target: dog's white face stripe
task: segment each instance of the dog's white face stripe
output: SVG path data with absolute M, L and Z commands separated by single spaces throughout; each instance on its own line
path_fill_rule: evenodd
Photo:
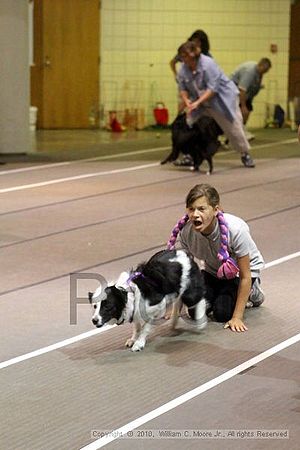
M 96 302 L 100 301 L 104 298 L 106 298 L 106 295 L 102 288 L 102 286 L 99 286 L 95 291 L 93 294 L 92 298 L 92 302 Z
M 94 312 L 92 318 L 92 320 L 96 320 L 95 319 L 101 322 L 100 309 L 101 305 L 101 301 L 99 301 L 95 303 L 92 302 L 92 307 L 94 308 Z
M 99 324 L 100 326 L 103 324 L 103 320 L 101 314 L 100 316 L 101 301 L 94 303 L 92 303 L 92 305 L 94 309 L 94 313 L 92 317 L 92 321 L 96 321 L 98 326 Z M 117 319 L 113 318 L 108 322 L 106 322 L 106 324 L 113 325 L 117 323 Z
M 95 320 L 97 320 L 99 324 L 102 324 L 102 319 L 100 315 L 101 301 L 105 299 L 107 297 L 105 292 L 103 292 L 103 290 L 101 286 L 99 286 L 95 291 L 92 297 L 92 299 L 91 303 L 93 308 L 94 308 L 94 312 L 92 317 L 92 321 Z

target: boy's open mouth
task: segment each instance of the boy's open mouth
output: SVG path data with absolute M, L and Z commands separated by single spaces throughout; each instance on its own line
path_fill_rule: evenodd
M 196 227 L 199 226 L 203 225 L 202 224 L 202 221 L 199 219 L 195 219 L 193 222 Z

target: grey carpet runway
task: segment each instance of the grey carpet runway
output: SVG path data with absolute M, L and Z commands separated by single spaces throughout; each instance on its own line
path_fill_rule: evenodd
M 300 146 L 291 132 L 283 130 L 261 130 L 252 148 L 257 165 L 255 169 L 243 169 L 236 154 L 227 150 L 216 155 L 215 172 L 212 176 L 158 163 L 169 145 L 169 134 L 165 133 L 158 140 L 153 132 L 111 138 L 106 134 L 92 140 L 87 132 L 80 134 L 80 148 L 71 147 L 60 154 L 57 133 L 40 134 L 36 143 L 39 152 L 22 158 L 10 157 L 0 171 L 0 263 L 1 267 L 0 308 L 1 345 L 0 350 L 1 401 L 0 416 L 0 448 L 6 450 L 88 450 L 106 447 L 113 450 L 156 449 L 280 449 L 295 450 L 299 448 L 300 378 L 299 342 L 300 338 L 299 290 L 300 256 L 299 210 L 300 206 Z M 261 308 L 247 310 L 245 317 L 249 330 L 241 334 L 233 333 L 211 320 L 201 333 L 180 320 L 178 332 L 172 336 L 167 320 L 155 328 L 144 351 L 135 355 L 123 346 L 131 332 L 130 325 L 109 328 L 97 334 L 91 323 L 91 308 L 84 304 L 77 306 L 77 324 L 70 325 L 70 274 L 78 272 L 84 276 L 77 284 L 78 296 L 83 297 L 97 286 L 97 281 L 89 279 L 89 274 L 100 274 L 112 282 L 124 270 L 131 268 L 165 246 L 174 223 L 184 212 L 185 194 L 198 182 L 210 182 L 220 191 L 223 209 L 246 219 L 267 264 L 261 276 L 266 300 Z M 116 432 L 110 443 L 102 438 L 104 432 L 127 426 L 132 436 L 121 437 Z M 251 360 L 277 345 L 282 346 L 252 365 Z M 197 389 L 185 402 L 180 396 Z M 61 147 L 68 135 L 61 134 Z M 229 373 L 230 377 L 220 382 L 220 377 Z M 244 370 L 238 368 L 243 362 L 248 367 Z M 83 155 L 85 137 L 87 149 Z M 296 337 L 292 344 L 286 340 Z

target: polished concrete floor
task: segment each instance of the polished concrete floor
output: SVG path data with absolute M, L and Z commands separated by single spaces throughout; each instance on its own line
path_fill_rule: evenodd
M 21 155 L 11 154 L 2 154 L 0 159 L 8 164 L 13 164 L 31 162 L 35 163 L 65 161 L 106 155 L 128 153 L 136 147 L 145 149 L 154 148 L 163 148 L 162 152 L 157 151 L 153 155 L 149 152 L 139 154 L 139 159 L 157 159 L 166 152 L 165 148 L 170 147 L 171 143 L 170 136 L 170 130 L 166 129 L 152 128 L 148 130 L 139 131 L 129 130 L 125 132 L 115 133 L 103 130 L 40 130 L 32 131 L 30 136 L 31 140 L 30 153 Z M 297 156 L 297 149 L 290 146 L 284 147 L 284 154 L 281 153 L 281 148 L 277 146 L 271 146 L 272 143 L 288 141 L 292 140 L 296 138 L 296 132 L 292 131 L 288 128 L 276 129 L 269 128 L 252 130 L 257 138 L 252 142 L 255 158 L 272 157 L 285 157 L 291 155 Z M 221 150 L 215 157 L 224 159 L 224 155 Z M 259 147 L 258 153 L 254 148 Z
M 113 449 L 278 449 L 295 450 L 299 448 L 300 378 L 299 341 L 300 337 L 299 290 L 300 251 L 299 216 L 300 198 L 300 147 L 295 134 L 288 129 L 255 130 L 252 153 L 256 161 L 256 169 L 244 169 L 237 154 L 228 149 L 221 149 L 215 157 L 215 172 L 207 177 L 205 163 L 200 173 L 159 163 L 170 147 L 170 131 L 144 131 L 115 134 L 101 131 L 39 131 L 32 135 L 32 153 L 27 155 L 1 155 L 6 162 L 0 169 L 0 240 L 1 254 L 0 323 L 1 337 L 0 356 L 1 398 L 0 421 L 0 448 L 18 450 L 63 450 L 108 448 Z M 212 320 L 201 333 L 181 322 L 177 334 L 171 336 L 167 320 L 155 328 L 144 351 L 135 355 L 123 346 L 130 333 L 130 325 L 97 330 L 92 327 L 90 306 L 83 303 L 77 306 L 77 322 L 70 324 L 74 301 L 70 274 L 82 274 L 76 285 L 76 296 L 84 302 L 88 291 L 97 288 L 97 280 L 90 278 L 99 273 L 111 282 L 124 270 L 134 266 L 165 246 L 171 229 L 184 210 L 185 194 L 198 182 L 210 182 L 220 191 L 224 209 L 245 219 L 267 263 L 261 278 L 267 299 L 261 308 L 247 310 L 245 317 L 249 330 L 241 334 L 233 333 Z M 108 440 L 102 437 L 103 432 L 115 430 Z

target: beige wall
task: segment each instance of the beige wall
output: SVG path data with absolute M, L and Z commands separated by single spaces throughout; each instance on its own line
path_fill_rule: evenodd
M 247 60 L 257 60 L 262 57 L 269 57 L 272 61 L 273 67 L 264 79 L 265 88 L 255 99 L 255 109 L 248 123 L 249 127 L 259 127 L 264 126 L 266 103 L 279 103 L 285 110 L 287 104 L 290 0 L 111 0 L 102 0 L 101 19 L 101 81 L 100 88 L 101 102 L 105 110 L 114 109 L 121 110 L 127 107 L 146 109 L 148 124 L 153 123 L 152 110 L 155 101 L 163 101 L 169 110 L 171 120 L 175 116 L 177 108 L 177 93 L 176 84 L 168 64 L 176 52 L 177 47 L 188 38 L 193 31 L 200 28 L 208 33 L 214 58 L 228 76 L 235 66 Z M 272 54 L 269 47 L 272 43 L 278 45 L 278 54 Z
M 0 56 L 1 54 L 0 66 L 0 153 L 25 153 L 29 151 L 30 144 L 29 137 L 29 67 L 28 21 L 28 0 L 0 0 Z

